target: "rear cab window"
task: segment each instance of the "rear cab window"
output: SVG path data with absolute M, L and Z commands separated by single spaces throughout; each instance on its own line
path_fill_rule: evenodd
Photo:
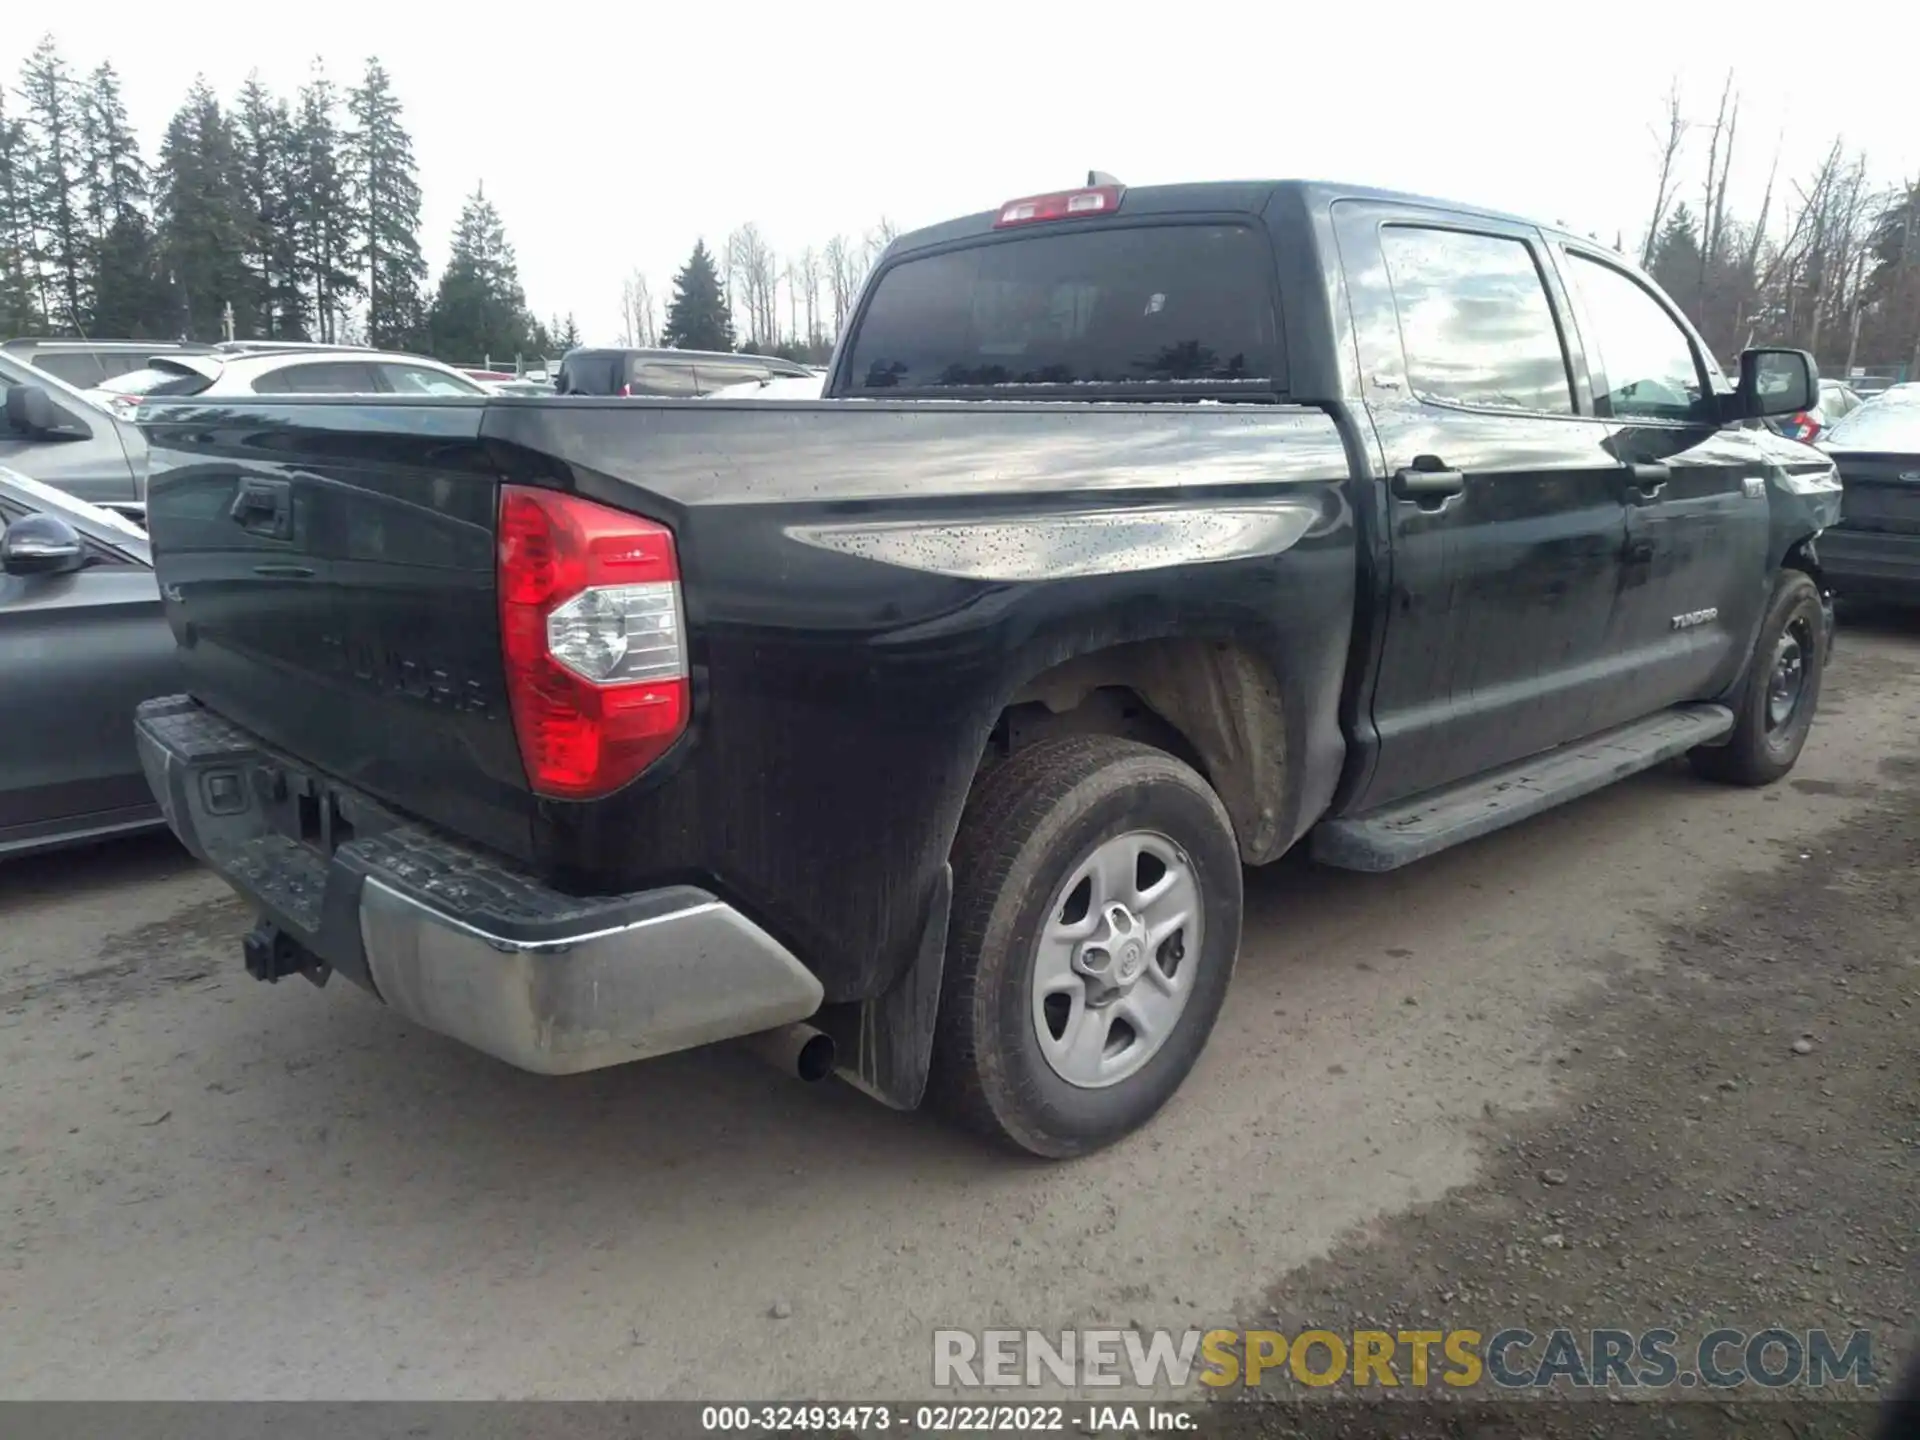
M 256 394 L 347 394 L 364 395 L 381 393 L 381 388 L 370 365 L 360 362 L 321 362 L 289 366 L 271 371 L 256 378 L 251 387 Z
M 984 392 L 1016 398 L 1059 398 L 1092 388 L 1144 392 L 1153 398 L 1236 389 L 1272 391 L 1280 388 L 1279 347 L 1273 304 L 1273 268 L 1266 233 L 1251 223 L 1161 223 L 1126 225 L 1109 222 L 1101 227 L 980 239 L 955 249 L 902 258 L 880 275 L 850 347 L 844 391 L 853 394 Z

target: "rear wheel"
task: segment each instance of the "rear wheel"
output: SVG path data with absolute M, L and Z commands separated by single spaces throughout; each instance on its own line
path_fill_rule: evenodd
M 1827 637 L 1824 612 L 1817 585 L 1800 571 L 1783 571 L 1776 585 L 1756 643 L 1729 740 L 1724 745 L 1697 749 L 1689 756 L 1698 774 L 1727 783 L 1756 786 L 1773 783 L 1792 769 L 1804 747 L 1817 707 L 1826 656 Z
M 954 848 L 955 898 L 929 1089 L 930 1103 L 968 1127 L 1037 1156 L 1064 1158 L 1109 1144 L 1144 1123 L 1168 1100 L 1190 1071 L 1211 1031 L 1230 978 L 1241 929 L 1241 871 L 1232 828 L 1219 798 L 1191 767 L 1161 750 L 1113 737 L 1087 734 L 1039 742 L 982 775 L 969 801 Z

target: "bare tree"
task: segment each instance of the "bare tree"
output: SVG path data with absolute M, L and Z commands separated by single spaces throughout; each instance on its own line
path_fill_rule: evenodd
M 754 223 L 750 222 L 734 232 L 727 241 L 726 252 L 733 301 L 745 308 L 745 340 L 771 345 L 777 338 L 778 327 L 776 290 L 779 270 L 777 257 Z
M 826 244 L 824 258 L 832 305 L 833 325 L 836 334 L 844 325 L 860 281 L 861 262 L 856 258 L 853 242 L 843 236 L 836 235 Z
M 659 344 L 654 302 L 647 279 L 643 273 L 636 268 L 622 284 L 622 346 L 652 348 Z
M 810 245 L 804 248 L 794 266 L 793 273 L 797 277 L 802 293 L 805 317 L 804 343 L 809 347 L 818 347 L 822 342 L 819 309 L 819 294 L 822 277 L 821 255 Z
M 1714 123 L 1710 145 L 1702 211 L 1703 234 L 1701 248 L 1701 288 L 1704 296 L 1724 231 L 1726 178 L 1731 166 L 1734 128 L 1737 124 L 1738 100 L 1732 84 L 1733 72 L 1729 70 Z
M 867 232 L 865 239 L 865 252 L 866 268 L 870 270 L 884 251 L 898 235 L 898 229 L 890 220 L 882 216 L 875 227 Z
M 1688 125 L 1683 115 L 1681 90 L 1676 79 L 1668 95 L 1664 137 L 1655 132 L 1662 146 L 1655 203 L 1641 254 L 1641 264 L 1644 269 L 1651 265 L 1655 244 L 1677 189 L 1675 169 L 1683 144 Z

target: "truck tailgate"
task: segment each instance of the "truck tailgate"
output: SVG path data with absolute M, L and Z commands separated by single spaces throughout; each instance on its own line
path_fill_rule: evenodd
M 499 472 L 479 438 L 484 402 L 294 402 L 166 406 L 146 425 L 156 457 L 147 500 L 157 573 L 192 694 L 265 741 L 395 806 L 511 855 L 528 854 L 531 806 L 506 697 L 495 581 L 495 536 Z

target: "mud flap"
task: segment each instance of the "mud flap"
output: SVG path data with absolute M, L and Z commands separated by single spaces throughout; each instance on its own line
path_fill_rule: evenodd
M 953 884 L 951 866 L 942 864 L 914 958 L 890 989 L 870 1001 L 827 1006 L 811 1022 L 834 1039 L 837 1057 L 836 1071 L 843 1080 L 890 1107 L 899 1110 L 918 1109 L 926 1088 L 943 971 Z

